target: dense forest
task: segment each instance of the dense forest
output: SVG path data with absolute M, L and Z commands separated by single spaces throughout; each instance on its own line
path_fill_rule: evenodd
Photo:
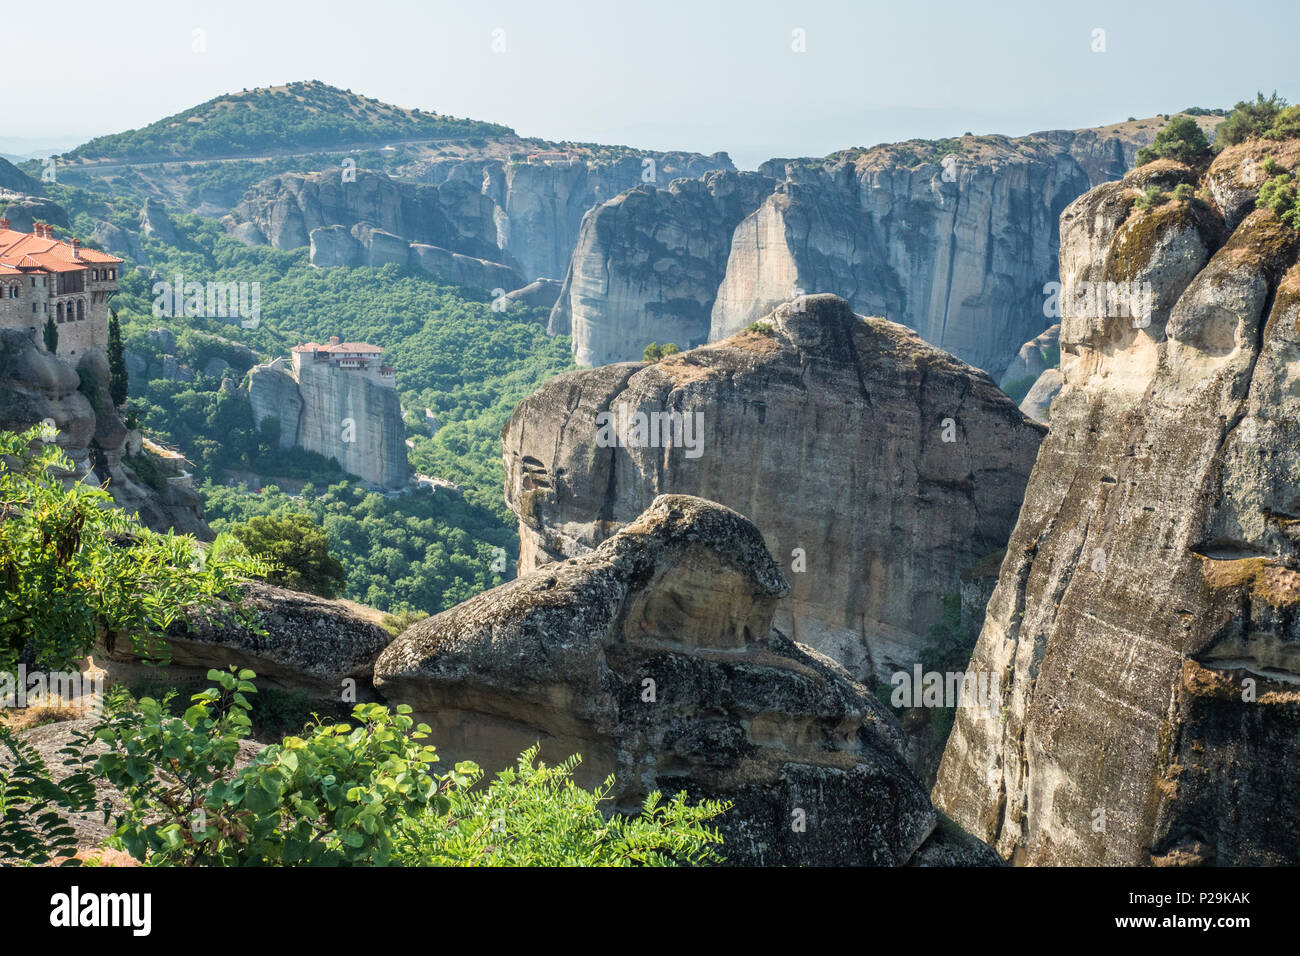
M 130 376 L 130 407 L 148 435 L 185 453 L 207 500 L 208 516 L 216 530 L 257 515 L 305 511 L 328 532 L 331 551 L 348 571 L 343 596 L 389 611 L 409 610 L 435 613 L 511 576 L 518 548 L 513 519 L 503 501 L 500 432 L 514 405 L 547 378 L 572 366 L 568 339 L 545 334 L 545 310 L 513 306 L 504 313 L 458 289 L 400 268 L 316 269 L 308 264 L 306 250 L 284 251 L 240 244 L 209 217 L 174 215 L 178 244 L 140 236 L 141 254 L 151 265 L 124 270 L 115 305 L 128 353 L 149 371 Z M 300 449 L 280 450 L 275 437 L 255 428 L 246 388 L 248 369 L 308 340 L 325 340 L 330 334 L 380 345 L 397 369 L 397 385 L 409 436 L 408 456 L 415 471 L 456 484 L 394 497 L 363 491 L 331 461 Z M 153 283 L 174 280 L 178 273 L 188 281 L 258 282 L 261 320 L 252 328 L 241 327 L 238 320 L 155 316 Z M 106 197 L 55 185 L 50 194 L 68 210 L 74 235 L 90 236 L 96 219 L 128 227 L 139 214 L 139 203 L 128 197 Z M 174 344 L 149 333 L 157 328 L 171 331 Z

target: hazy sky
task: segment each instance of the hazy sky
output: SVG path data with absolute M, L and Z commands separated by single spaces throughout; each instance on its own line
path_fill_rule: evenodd
M 1043 128 L 1091 126 L 1193 106 L 1226 106 L 1261 89 L 1300 99 L 1300 2 L 1199 2 L 1086 2 L 853 2 L 849 0 L 658 0 L 647 2 L 323 0 L 310 4 L 267 0 L 127 0 L 114 4 L 65 0 L 57 6 L 7 2 L 0 23 L 4 111 L 0 148 L 15 152 L 13 138 L 73 140 L 138 127 L 227 91 L 314 78 L 399 105 L 504 123 L 529 136 L 729 153 L 747 168 L 770 156 L 820 155 L 845 146 L 973 132 L 1023 133 Z M 493 30 L 504 30 L 504 51 L 493 51 Z M 205 31 L 206 51 L 195 52 L 195 29 Z M 806 52 L 794 52 L 795 30 L 802 30 Z M 1096 30 L 1104 30 L 1104 52 L 1094 52 Z

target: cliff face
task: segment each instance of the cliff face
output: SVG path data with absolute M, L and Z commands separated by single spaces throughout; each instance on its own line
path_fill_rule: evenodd
M 703 179 L 674 181 L 666 190 L 641 186 L 589 211 L 585 216 L 564 284 L 550 318 L 550 334 L 572 334 L 575 358 L 579 365 L 593 366 L 640 359 L 647 343 L 674 343 L 685 349 L 707 342 L 712 303 L 725 269 L 733 229 L 771 187 L 771 180 L 757 174 L 719 171 L 707 174 Z
M 1051 430 L 1038 457 L 970 668 L 1002 675 L 1001 713 L 958 712 L 933 795 L 938 806 L 1006 857 L 1042 864 L 1300 863 L 1300 616 L 1300 456 L 1300 276 L 1297 233 L 1268 211 L 1249 211 L 1255 192 L 1240 172 L 1266 151 L 1259 141 L 1224 150 L 1205 175 L 1165 160 L 1092 190 L 1061 216 L 1062 389 L 1051 408 Z M 1096 284 L 1144 284 L 1150 312 L 1134 317 L 1097 304 Z M 1200 186 L 1199 201 L 1168 200 L 1142 211 L 1134 201 L 1151 184 L 1170 190 L 1183 181 Z M 1300 148 L 1294 141 L 1269 147 L 1288 169 L 1300 162 Z
M 917 330 L 924 339 L 997 376 L 1015 356 L 1017 349 L 1053 321 L 1045 313 L 1045 283 L 1055 278 L 1058 216 L 1067 203 L 1095 184 L 1121 176 L 1138 148 L 1155 134 L 1150 130 L 1055 131 L 1018 138 L 969 136 L 937 143 L 912 142 L 839 153 L 825 159 L 772 160 L 746 181 L 704 180 L 715 202 L 702 202 L 700 189 L 674 188 L 672 197 L 619 197 L 592 211 L 583 227 L 563 293 L 552 314 L 552 332 L 571 332 L 579 365 L 637 359 L 650 341 L 702 342 L 700 311 L 709 311 L 708 341 L 717 341 L 739 331 L 801 292 L 841 294 L 860 313 L 885 317 Z M 722 184 L 732 186 L 726 203 L 716 201 Z
M 661 187 L 681 176 L 698 177 L 710 170 L 733 168 L 726 154 L 650 153 L 624 156 L 613 161 L 568 162 L 504 162 L 498 159 L 469 159 L 441 163 L 427 171 L 432 183 L 418 184 L 395 180 L 381 173 L 353 169 L 354 181 L 344 181 L 343 170 L 276 176 L 252 187 L 227 220 L 228 227 L 249 241 L 265 241 L 280 249 L 307 246 L 314 230 L 338 225 L 350 231 L 360 223 L 405 240 L 510 268 L 522 273 L 525 280 L 564 276 L 584 213 L 592 206 L 646 180 Z M 320 264 L 369 264 L 324 261 Z
M 138 513 L 145 525 L 157 531 L 176 530 L 208 539 L 212 533 L 204 521 L 201 498 L 181 482 L 170 483 L 161 492 L 147 486 L 130 468 L 126 453 L 127 431 L 111 402 L 108 386 L 109 377 L 107 359 L 99 348 L 87 349 L 76 366 L 40 347 L 26 331 L 0 329 L 0 430 L 21 431 L 49 420 L 58 430 L 56 442 L 74 463 L 71 478 L 105 482 L 117 505 L 130 512 Z
M 900 756 L 901 734 L 885 707 L 834 664 L 772 630 L 773 612 L 788 586 L 754 526 L 735 512 L 699 498 L 674 495 L 657 498 L 646 512 L 591 554 L 523 576 L 411 627 L 384 650 L 375 666 L 375 685 L 388 701 L 409 704 L 431 727 L 445 760 L 472 757 L 489 771 L 509 766 L 522 750 L 541 740 L 541 757 L 551 763 L 581 752 L 579 779 L 589 786 L 614 773 L 618 807 L 634 811 L 650 790 L 730 800 L 736 805 L 718 820 L 730 863 L 779 865 L 895 865 L 909 861 L 937 824 L 923 788 Z
M 640 514 L 659 493 L 687 493 L 709 498 L 750 516 L 788 573 L 793 592 L 777 614 L 778 627 L 847 667 L 859 680 L 911 666 L 942 611 L 944 595 L 959 593 L 961 571 L 1006 543 L 1043 430 L 1024 418 L 986 375 L 927 345 L 899 324 L 856 316 L 835 296 L 808 296 L 801 313 L 787 304 L 768 317 L 769 333 L 749 332 L 648 365 L 620 364 L 558 376 L 520 404 L 503 432 L 507 503 L 520 518 L 521 574 L 557 558 L 583 554 Z M 665 442 L 663 427 L 636 432 L 638 413 L 676 413 Z M 614 425 L 602 429 L 602 415 L 613 412 Z
M 279 419 L 281 447 L 298 446 L 337 460 L 343 469 L 358 478 L 392 489 L 406 485 L 410 476 L 400 404 L 396 391 L 369 380 L 364 374 L 305 363 L 298 378 L 283 359 L 254 368 L 250 372 L 249 394 L 255 423 L 260 427 L 264 418 L 273 417 Z

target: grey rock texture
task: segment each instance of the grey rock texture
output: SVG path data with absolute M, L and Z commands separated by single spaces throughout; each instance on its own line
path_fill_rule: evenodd
M 280 421 L 280 447 L 298 446 L 336 460 L 350 474 L 385 487 L 402 487 L 409 481 L 410 471 L 406 457 L 405 432 L 397 390 L 377 384 L 361 374 L 305 363 L 300 379 L 295 377 L 291 366 L 281 358 L 250 370 L 249 396 L 255 422 L 260 427 L 264 418 L 273 417 Z
M 529 307 L 551 310 L 555 305 L 560 295 L 562 288 L 562 284 L 555 280 L 542 278 L 534 281 L 525 286 L 506 293 L 505 298 L 511 303 L 519 303 Z
M 0 188 L 20 193 L 35 194 L 41 192 L 38 183 L 7 160 L 0 158 Z
M 81 356 L 76 367 L 61 357 L 49 354 L 29 333 L 17 330 L 0 330 L 0 430 L 21 431 L 51 419 L 59 432 L 55 441 L 74 463 L 69 481 L 88 477 L 96 467 L 94 482 L 109 481 L 108 488 L 116 503 L 126 511 L 138 514 L 146 526 L 162 532 L 170 528 L 204 538 L 211 537 L 198 496 L 179 487 L 161 493 L 144 484 L 133 472 L 124 456 L 127 432 L 113 405 L 108 389 L 108 364 L 102 350 L 92 349 Z M 95 398 L 94 405 L 80 387 L 83 377 Z
M 1059 364 L 1059 345 L 1060 325 L 1057 323 L 1021 346 L 1016 356 L 1003 372 L 999 379 L 999 385 L 1005 389 L 1019 380 L 1030 379 L 1035 380 L 1049 368 L 1056 368 Z
M 1006 858 L 1030 864 L 1295 864 L 1300 861 L 1300 629 L 1300 524 L 1300 413 L 1296 355 L 1300 355 L 1300 236 L 1267 211 L 1244 212 L 1240 196 L 1218 189 L 1224 205 L 1172 200 L 1142 211 L 1133 202 L 1150 182 L 1212 184 L 1228 174 L 1222 154 L 1206 174 L 1163 160 L 1091 191 L 1068 207 L 1061 218 L 1062 374 L 1064 380 L 970 667 L 1002 675 L 1001 714 L 958 713 L 934 790 L 935 804 Z M 1083 282 L 1150 283 L 1149 323 L 1097 308 Z M 1292 142 L 1277 149 L 1288 168 L 1296 161 Z
M 361 224 L 403 239 L 515 270 L 521 277 L 503 288 L 512 289 L 542 277 L 558 280 L 565 274 L 585 211 L 652 175 L 654 185 L 666 186 L 674 177 L 698 177 L 713 169 L 733 168 L 726 154 L 640 153 L 617 158 L 567 162 L 484 160 L 444 161 L 431 171 L 433 183 L 417 184 L 398 181 L 380 173 L 356 169 L 354 181 L 344 181 L 342 170 L 275 176 L 252 187 L 225 221 L 227 228 L 248 242 L 267 242 L 278 248 L 295 248 L 312 243 L 311 232 L 341 225 L 346 232 Z M 354 264 L 357 252 L 335 233 L 316 237 L 321 265 Z
M 32 232 L 34 222 L 44 222 L 63 228 L 69 228 L 69 218 L 63 207 L 51 200 L 28 195 L 9 202 L 3 215 L 10 220 L 10 228 L 19 231 Z
M 144 665 L 124 642 L 99 647 L 94 659 L 114 684 L 142 677 L 187 686 L 206 687 L 208 669 L 249 668 L 257 674 L 257 685 L 306 692 L 323 705 L 340 706 L 346 690 L 355 689 L 357 701 L 374 700 L 372 673 L 374 662 L 392 638 L 389 633 L 348 604 L 257 582 L 246 584 L 239 604 L 245 611 L 254 610 L 262 635 L 249 628 L 228 608 L 218 608 L 208 616 L 192 613 L 169 628 L 166 639 L 167 664 Z
M 143 204 L 139 222 L 139 230 L 142 235 L 171 244 L 176 244 L 176 231 L 164 204 L 155 198 L 147 198 Z
M 771 179 L 752 173 L 714 171 L 699 179 L 674 181 L 666 190 L 641 185 L 591 210 L 585 216 L 564 285 L 549 321 L 551 334 L 572 334 L 575 359 L 579 365 L 594 366 L 640 359 L 647 343 L 673 343 L 686 349 L 708 341 L 712 303 L 724 274 L 733 231 L 740 220 L 752 211 L 772 187 Z
M 959 593 L 961 572 L 1007 543 L 1044 429 L 1026 420 L 986 375 L 934 348 L 899 324 L 855 316 L 844 299 L 808 295 L 801 312 L 786 304 L 767 317 L 768 333 L 749 332 L 648 365 L 627 363 L 565 374 L 551 380 L 517 407 L 503 433 L 507 504 L 520 517 L 520 573 L 590 550 L 640 514 L 661 493 L 697 494 L 748 514 L 789 573 L 793 593 L 777 612 L 779 628 L 845 666 L 858 679 L 882 677 L 912 665 L 942 613 L 944 595 Z M 699 422 L 694 454 L 679 441 L 629 448 L 630 427 L 617 446 L 601 447 L 598 414 L 609 411 L 681 414 L 680 422 Z
M 1044 424 L 1049 422 L 1051 405 L 1063 386 L 1063 378 L 1059 368 L 1051 368 L 1043 371 L 1030 388 L 1019 406 L 1021 412 L 1034 421 Z
M 673 187 L 675 198 L 616 197 L 589 213 L 550 326 L 553 333 L 572 334 L 576 361 L 584 365 L 636 359 L 648 343 L 676 335 L 678 345 L 699 343 L 701 308 L 709 312 L 708 341 L 724 339 L 801 293 L 835 293 L 847 298 L 857 312 L 885 317 L 916 329 L 924 339 L 993 374 L 1001 373 L 1023 343 L 1046 328 L 1044 284 L 1055 278 L 1058 216 L 1067 203 L 1095 184 L 1123 175 L 1138 148 L 1155 136 L 1152 129 L 1052 131 L 1021 137 L 983 136 L 933 142 L 918 141 L 839 152 L 823 159 L 770 160 L 754 178 L 733 177 L 730 182 L 771 181 L 756 197 L 743 188 L 725 204 L 699 202 L 700 192 Z M 708 175 L 703 182 L 709 193 L 725 182 Z M 720 272 L 716 264 L 719 244 L 727 250 Z
M 411 627 L 383 651 L 375 668 L 375 685 L 388 701 L 410 703 L 451 758 L 472 756 L 486 767 L 507 766 L 522 749 L 541 739 L 543 758 L 556 761 L 580 751 L 582 778 L 593 782 L 615 773 L 617 805 L 631 811 L 651 789 L 732 800 L 736 806 L 720 819 L 728 860 L 743 864 L 894 865 L 910 860 L 937 824 L 922 787 L 899 755 L 900 733 L 886 708 L 835 664 L 771 630 L 773 611 L 788 586 L 753 524 L 731 510 L 688 495 L 659 496 L 645 513 L 590 554 L 523 576 Z M 806 832 L 790 824 L 797 810 L 806 818 Z

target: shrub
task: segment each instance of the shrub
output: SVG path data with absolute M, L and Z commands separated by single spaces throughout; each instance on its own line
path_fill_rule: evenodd
M 475 787 L 482 775 L 476 768 L 445 789 L 446 804 L 404 821 L 396 841 L 395 860 L 405 865 L 618 866 L 706 865 L 723 861 L 716 849 L 723 839 L 707 824 L 730 806 L 712 800 L 689 806 L 682 791 L 666 803 L 658 791 L 649 794 L 636 817 L 602 813 L 601 804 L 610 802 L 614 779 L 612 775 L 592 792 L 578 787 L 571 778 L 581 759 L 576 754 L 554 768 L 537 762 L 537 746 L 520 755 L 516 769 L 502 771 L 487 788 Z
M 34 748 L 17 739 L 12 729 L 0 722 L 0 751 L 8 751 L 10 761 L 0 763 L 0 860 L 38 865 L 50 862 L 55 856 L 70 856 L 76 849 L 75 831 L 68 824 L 65 814 L 89 810 L 96 800 L 93 784 L 74 748 L 64 748 L 65 764 L 77 769 L 56 784 L 44 761 Z
M 1195 189 L 1191 184 L 1183 183 L 1174 188 L 1173 195 L 1174 199 L 1180 201 L 1189 201 L 1195 196 Z
M 1134 204 L 1137 208 L 1145 210 L 1161 205 L 1168 199 L 1168 195 L 1159 187 L 1154 185 L 1149 187 L 1136 199 Z
M 668 356 L 679 353 L 682 350 L 674 343 L 669 342 L 661 346 L 656 343 L 651 343 L 647 345 L 643 353 L 643 361 L 649 363 L 654 363 L 659 361 Z
M 277 515 L 255 516 L 245 524 L 234 524 L 226 532 L 238 541 L 253 555 L 263 558 L 272 565 L 266 576 L 268 582 L 291 589 L 310 592 L 326 598 L 334 598 L 346 583 L 346 573 L 341 563 L 330 553 L 328 535 L 307 514 L 286 512 Z
M 412 721 L 410 707 L 361 704 L 353 709 L 353 724 L 315 721 L 302 737 L 292 736 L 263 750 L 252 764 L 237 769 L 240 741 L 249 735 L 253 672 L 208 672 L 217 685 L 195 695 L 182 717 L 170 716 L 167 700 L 141 699 L 136 709 L 123 691 L 115 691 L 104 719 L 82 742 L 101 741 L 109 750 L 96 761 L 93 772 L 121 790 L 127 808 L 117 819 L 116 839 L 138 861 L 159 865 L 384 865 L 393 862 L 454 865 L 567 863 L 616 865 L 714 862 L 720 837 L 705 824 L 727 808 L 712 801 L 689 807 L 683 794 L 666 803 L 653 793 L 637 819 L 604 818 L 596 807 L 607 799 L 612 780 L 592 793 L 579 789 L 570 779 L 577 757 L 551 769 L 536 764 L 536 750 L 523 754 L 517 771 L 503 773 L 486 790 L 473 789 L 482 776 L 477 766 L 464 761 L 445 774 L 435 774 L 436 750 L 423 742 L 429 729 Z
M 1136 165 L 1143 165 L 1159 158 L 1167 158 L 1186 163 L 1191 163 L 1210 154 L 1209 145 L 1204 133 L 1195 120 L 1187 116 L 1177 116 L 1160 130 L 1152 144 L 1139 150 L 1136 159 Z
M 747 332 L 763 335 L 769 337 L 775 337 L 775 331 L 770 323 L 762 321 L 756 321 L 747 326 L 745 330 Z
M 1275 91 L 1267 100 L 1260 91 L 1254 101 L 1239 101 L 1216 131 L 1216 146 L 1221 148 L 1238 144 L 1252 138 L 1261 137 L 1272 129 L 1274 123 L 1287 104 L 1285 99 L 1279 97 Z
M 1295 229 L 1300 230 L 1300 205 L 1297 201 L 1297 182 L 1291 174 L 1282 174 L 1272 178 L 1261 187 L 1257 200 L 1257 208 L 1269 208 L 1285 223 Z
M 138 517 L 117 510 L 106 490 L 79 481 L 66 488 L 60 475 L 72 470 L 72 461 L 52 442 L 54 430 L 39 426 L 22 434 L 0 431 L 0 496 L 5 517 L 0 522 L 0 669 L 12 668 L 21 653 L 49 668 L 69 668 L 90 651 L 99 633 L 110 643 L 125 636 L 138 652 L 156 653 L 166 628 L 190 609 L 207 611 L 221 598 L 232 599 L 243 576 L 265 570 L 260 561 L 199 561 L 192 538 L 157 534 L 140 524 Z M 253 615 L 236 606 L 236 612 L 256 631 Z

